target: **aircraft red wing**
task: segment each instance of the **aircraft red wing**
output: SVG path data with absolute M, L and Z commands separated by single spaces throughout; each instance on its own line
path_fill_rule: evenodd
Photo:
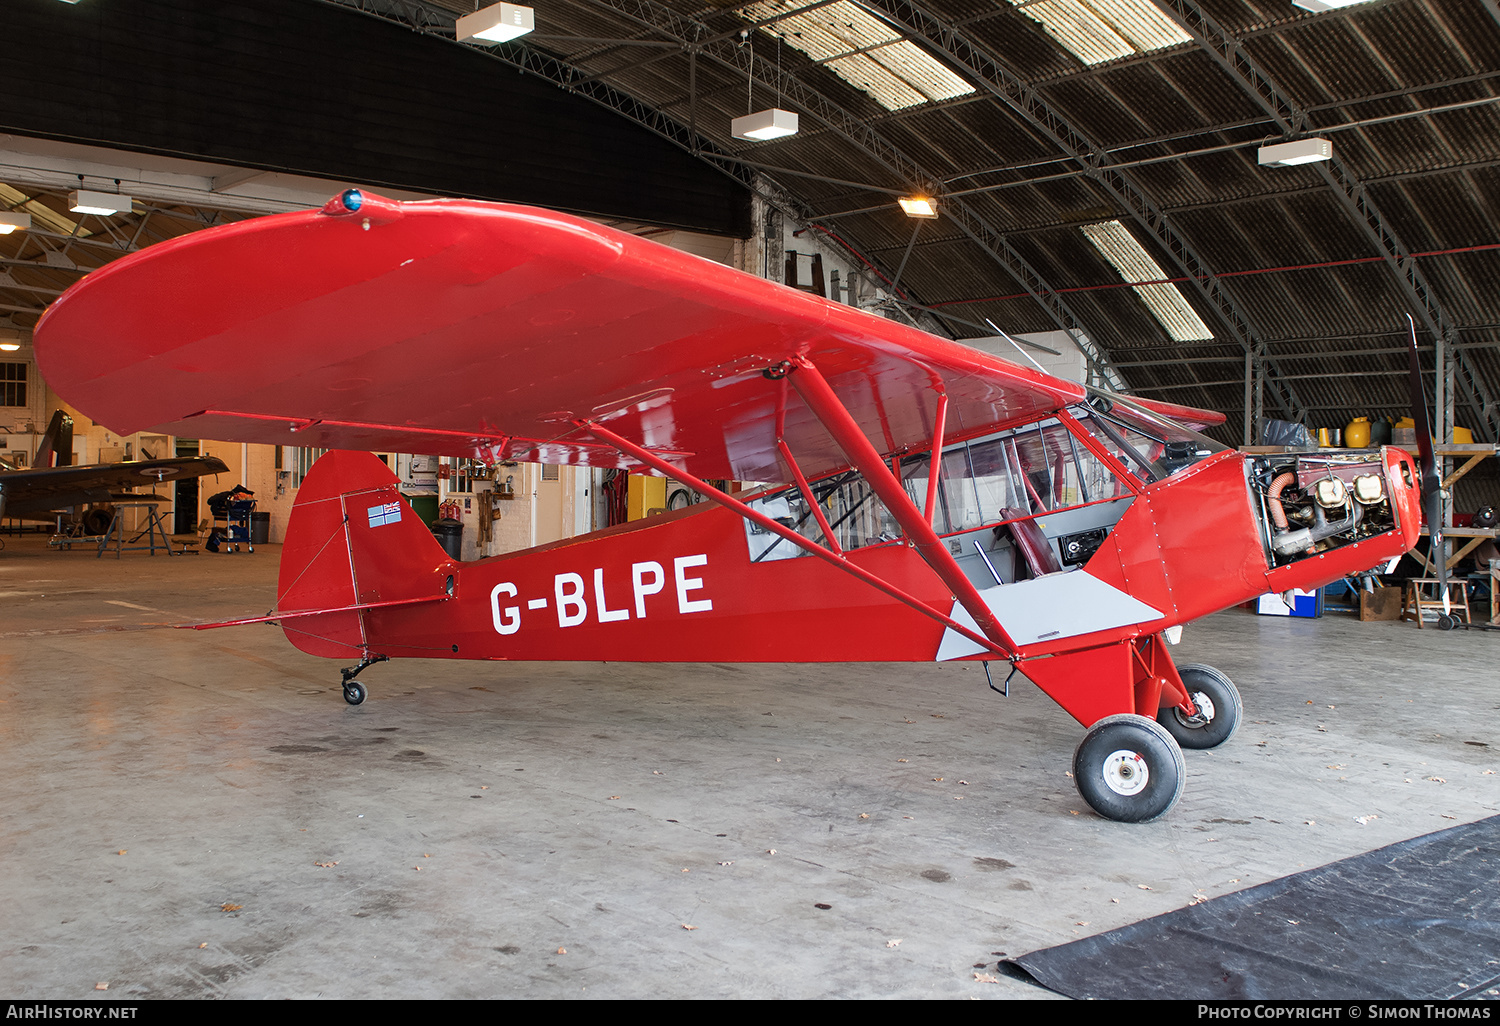
M 45 380 L 96 419 L 126 434 L 149 427 L 171 434 L 332 448 L 369 449 L 612 466 L 630 462 L 573 427 L 572 418 L 597 419 L 699 477 L 753 481 L 785 480 L 776 445 L 778 389 L 768 386 L 763 370 L 790 360 L 813 358 L 877 448 L 894 453 L 929 441 L 939 391 L 948 394 L 950 432 L 1027 419 L 1082 397 L 1083 389 L 916 330 L 580 219 L 529 208 L 455 200 L 398 204 L 365 194 L 353 212 L 337 199 L 324 210 L 265 217 L 178 238 L 98 270 L 52 305 L 38 331 L 37 359 Z M 783 435 L 810 476 L 848 465 L 813 418 L 796 405 L 789 409 Z M 1219 414 L 1163 408 L 1212 424 Z
M 1073 762 L 1082 795 L 1107 817 L 1143 821 L 1166 812 L 1182 789 L 1182 747 L 1213 748 L 1235 731 L 1241 710 L 1235 685 L 1210 667 L 1174 667 L 1164 638 L 1182 623 L 1265 592 L 1316 586 L 1405 552 L 1421 523 L 1411 460 L 1398 450 L 1242 457 L 1183 426 L 1222 422 L 1220 415 L 1100 394 L 905 327 L 570 217 L 518 207 L 456 201 L 398 204 L 349 191 L 318 212 L 275 216 L 181 238 L 109 265 L 70 290 L 37 326 L 37 359 L 56 390 L 111 428 L 313 446 L 389 449 L 644 469 L 679 479 L 717 503 L 471 564 L 448 559 L 397 493 L 395 478 L 371 455 L 328 453 L 303 483 L 288 527 L 276 613 L 271 616 L 304 651 L 360 660 L 344 672 L 346 700 L 363 702 L 362 668 L 389 657 L 659 660 L 1008 660 L 1089 728 Z M 703 478 L 792 482 L 748 497 L 723 493 Z

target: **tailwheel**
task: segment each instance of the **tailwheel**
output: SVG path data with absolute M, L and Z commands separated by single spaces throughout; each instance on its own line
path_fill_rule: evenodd
M 352 706 L 357 706 L 363 703 L 368 695 L 365 688 L 355 677 L 368 667 L 378 662 L 387 661 L 389 657 L 379 654 L 371 654 L 367 652 L 359 664 L 341 669 L 343 695 L 346 702 Z
M 1176 706 L 1164 707 L 1157 712 L 1157 720 L 1182 748 L 1203 750 L 1216 747 L 1229 739 L 1237 730 L 1243 715 L 1242 699 L 1235 685 L 1225 674 L 1213 667 L 1201 664 L 1188 664 L 1178 668 L 1179 675 L 1198 712 L 1188 717 Z
M 1171 734 L 1154 720 L 1135 714 L 1120 714 L 1101 719 L 1090 728 L 1076 750 L 1073 762 L 1074 779 L 1082 797 L 1102 817 L 1121 822 L 1148 822 L 1171 810 L 1180 796 L 1186 771 L 1181 750 Z

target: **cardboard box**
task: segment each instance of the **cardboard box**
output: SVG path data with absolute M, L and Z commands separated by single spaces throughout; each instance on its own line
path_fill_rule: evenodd
M 1399 587 L 1378 587 L 1372 591 L 1360 590 L 1359 619 L 1363 622 L 1400 620 L 1403 606 L 1403 589 Z

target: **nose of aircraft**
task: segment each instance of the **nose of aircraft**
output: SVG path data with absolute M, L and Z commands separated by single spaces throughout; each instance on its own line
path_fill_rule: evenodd
M 1423 520 L 1420 486 L 1420 474 L 1411 455 L 1401 448 L 1385 447 L 1388 489 L 1406 545 L 1410 548 L 1415 545 L 1418 539 Z

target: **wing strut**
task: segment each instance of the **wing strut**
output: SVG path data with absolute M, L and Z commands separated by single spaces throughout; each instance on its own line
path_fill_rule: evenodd
M 929 477 L 925 509 L 925 519 L 929 526 L 933 524 L 937 504 L 938 486 L 941 473 L 942 457 L 948 400 L 947 392 L 939 392 L 938 405 L 935 417 L 933 440 L 930 448 L 928 473 Z
M 924 615 L 1004 658 L 1010 659 L 1015 649 L 1009 638 L 1001 632 L 1002 641 L 998 643 L 977 633 L 914 596 L 892 585 L 847 559 L 843 554 L 817 544 L 704 481 L 667 462 L 655 454 L 593 421 L 576 418 L 573 423 L 614 447 L 624 454 L 693 489 L 748 520 L 828 562 Z M 804 491 L 810 503 L 817 504 L 810 491 Z M 826 536 L 832 541 L 831 530 Z
M 787 376 L 792 385 L 899 523 L 916 551 L 947 586 L 994 646 L 1009 653 L 1016 652 L 1016 644 L 1003 629 L 923 512 L 912 502 L 904 487 L 884 461 L 822 375 L 810 361 L 801 360 Z M 929 495 L 937 469 L 929 467 Z

